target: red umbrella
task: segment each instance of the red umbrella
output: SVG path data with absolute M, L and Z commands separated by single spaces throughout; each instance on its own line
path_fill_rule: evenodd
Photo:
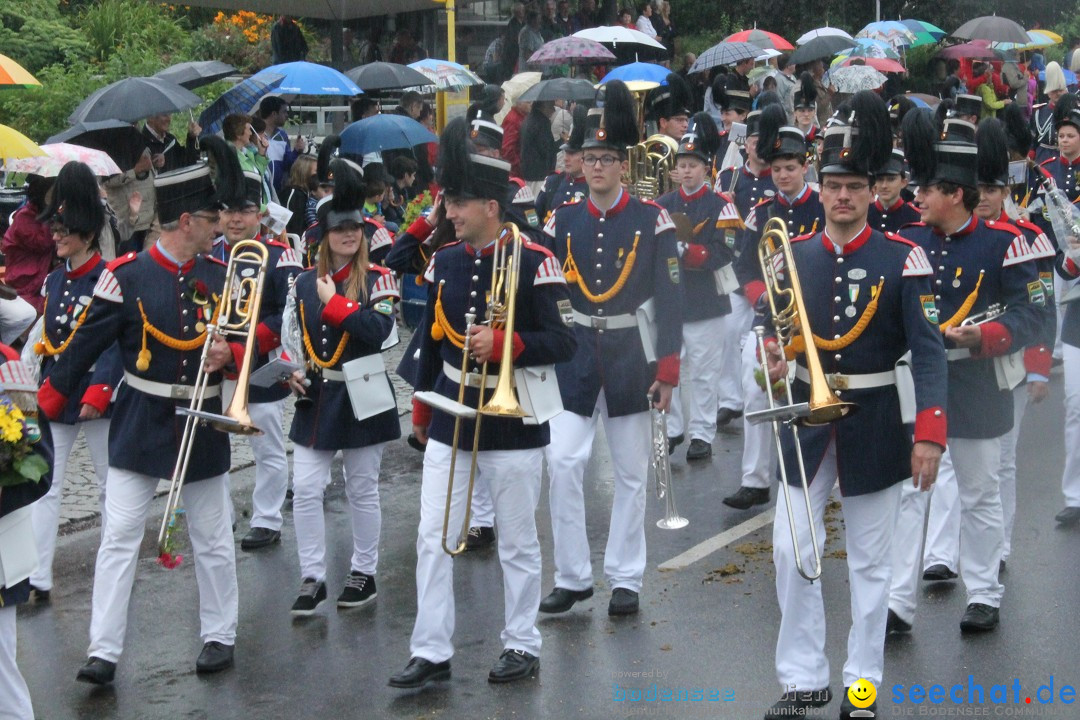
M 977 59 L 995 59 L 997 56 L 990 46 L 989 41 L 981 40 L 973 40 L 973 41 L 948 47 L 943 49 L 936 55 L 949 59 L 958 59 L 962 58 Z
M 782 51 L 789 51 L 794 50 L 794 46 L 784 38 L 777 34 L 755 28 L 737 32 L 725 38 L 724 42 L 747 42 L 768 49 L 770 48 Z
M 906 69 L 901 63 L 896 60 L 888 58 L 864 57 L 850 57 L 837 64 L 841 66 L 852 66 L 863 65 L 874 68 L 883 73 L 906 73 Z

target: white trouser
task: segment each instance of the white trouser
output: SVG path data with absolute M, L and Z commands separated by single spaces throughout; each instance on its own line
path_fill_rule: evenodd
M 38 567 L 30 577 L 31 585 L 42 590 L 51 590 L 53 586 L 52 566 L 54 558 L 64 484 L 69 456 L 81 429 L 84 433 L 98 482 L 102 530 L 105 525 L 105 484 L 108 466 L 108 445 L 109 419 L 99 419 L 75 424 L 52 423 L 50 427 L 54 449 L 53 482 L 48 493 L 32 505 L 32 518 L 39 558 Z
M 891 572 L 891 544 L 901 489 L 897 484 L 875 493 L 841 498 L 844 523 L 852 622 L 848 633 L 847 658 L 843 670 L 843 684 L 848 687 L 863 677 L 877 686 L 881 684 L 884 662 L 884 643 Z M 779 489 L 773 528 L 773 556 L 776 573 L 776 591 L 782 615 L 776 652 L 777 678 L 785 688 L 793 686 L 801 690 L 823 689 L 829 685 L 829 663 L 825 652 L 826 628 L 821 579 L 811 584 L 797 572 L 787 510 Z M 819 553 L 823 552 L 826 537 L 824 519 L 825 507 L 837 478 L 837 460 L 834 439 L 829 445 L 809 490 L 815 522 Z M 801 555 L 806 570 L 814 568 L 813 551 L 802 486 L 789 486 Z
M 593 579 L 586 525 L 583 485 L 584 474 L 591 454 L 598 419 L 602 417 L 613 469 L 614 493 L 604 565 L 605 576 L 612 590 L 619 587 L 640 592 L 646 559 L 644 521 L 646 502 L 646 483 L 651 450 L 651 425 L 649 411 L 615 418 L 609 417 L 604 392 L 600 392 L 592 417 L 584 417 L 565 410 L 550 421 L 551 442 L 546 451 L 550 480 L 549 497 L 556 565 L 555 587 L 578 591 L 593 587 Z
M 495 508 L 491 493 L 485 478 L 477 477 L 475 482 L 471 508 L 471 514 L 470 527 L 493 527 L 495 522 Z
M 1080 348 L 1064 343 L 1062 349 L 1065 397 L 1065 427 L 1064 431 L 1065 451 L 1065 461 L 1062 478 L 1062 488 L 1066 507 L 1080 507 Z
M 718 403 L 718 389 L 721 379 L 723 346 L 727 341 L 724 335 L 725 316 L 683 324 L 682 378 L 689 393 L 688 401 L 689 417 L 687 432 L 690 439 L 699 439 L 711 444 L 716 437 L 716 415 Z M 669 436 L 675 436 L 683 432 L 681 399 L 673 394 L 668 429 Z
M 1011 537 L 1014 523 L 1016 506 L 1016 451 L 1020 429 L 1028 401 L 1028 389 L 1026 383 L 1021 383 L 1013 391 L 1014 422 L 1012 430 L 1000 438 L 1000 490 L 1003 515 L 1004 538 L 1003 543 L 1002 560 L 1008 560 L 1011 548 Z
M 742 410 L 744 405 L 744 396 L 741 385 L 742 370 L 740 358 L 741 339 L 751 325 L 754 315 L 752 308 L 742 295 L 730 294 L 732 312 L 724 317 L 721 332 L 721 366 L 719 383 L 717 387 L 718 397 L 718 408 L 727 408 L 731 410 Z
M 110 466 L 106 483 L 106 513 L 108 518 L 96 560 L 88 655 L 114 662 L 119 660 L 123 647 L 129 605 L 140 545 L 145 533 L 146 520 L 159 479 Z M 195 558 L 195 570 L 199 591 L 201 638 L 204 643 L 214 641 L 229 645 L 235 644 L 238 608 L 238 597 L 234 545 L 228 508 L 228 474 L 185 484 L 181 491 L 184 516 Z
M 770 423 L 750 424 L 743 415 L 743 451 L 741 469 L 742 473 L 741 486 L 760 489 L 770 488 L 776 475 L 777 459 L 777 451 Z M 752 331 L 744 334 L 741 355 L 742 389 L 745 400 L 745 411 L 747 414 L 768 408 L 768 398 L 755 379 L 754 373 L 760 366 L 758 359 L 756 334 Z
M 1002 506 L 999 485 L 1000 439 L 965 439 L 947 438 L 958 485 L 961 508 L 959 573 L 966 586 L 968 603 L 980 603 L 995 607 L 999 606 L 1004 589 L 999 580 L 999 567 L 1004 539 Z
M 29 691 L 16 663 L 16 606 L 0 607 L 0 720 L 33 720 L 34 716 Z
M 666 424 L 668 437 L 673 438 L 683 435 L 685 430 L 683 405 L 680 385 L 672 388 L 672 394 L 667 415 L 668 415 Z M 680 367 L 685 369 L 687 360 L 687 350 L 684 337 L 684 342 L 680 351 Z M 715 427 L 715 415 L 713 423 Z M 689 377 L 684 374 L 683 377 Z
M 349 569 L 371 575 L 376 573 L 381 522 L 379 490 L 379 475 L 382 456 L 386 443 L 371 446 L 337 451 L 312 449 L 299 444 L 294 445 L 293 512 L 301 577 L 326 581 L 326 547 L 324 505 L 324 491 L 331 481 L 331 464 L 338 451 L 342 453 L 344 481 L 351 517 L 353 548 Z
M 1055 342 L 1052 355 L 1054 358 L 1063 359 L 1063 352 L 1064 344 L 1062 340 L 1062 329 L 1066 307 L 1060 301 L 1076 282 L 1067 280 L 1054 273 L 1054 288 L 1056 319 L 1056 327 Z
M 540 492 L 543 454 L 538 448 L 525 450 L 483 451 L 478 454 L 478 474 L 485 477 L 493 499 L 499 528 L 498 549 L 503 576 L 505 626 L 500 638 L 505 649 L 515 649 L 538 655 L 541 648 L 541 636 L 536 626 L 541 584 L 541 554 L 535 522 L 535 514 Z M 455 623 L 455 602 L 453 586 L 453 558 L 442 549 L 442 534 L 450 467 L 451 447 L 430 439 L 425 452 L 421 493 L 421 510 L 417 542 L 417 615 L 410 643 L 411 655 L 436 663 L 448 660 L 454 653 L 452 639 Z M 459 451 L 450 511 L 448 544 L 454 544 L 463 521 L 469 471 L 469 454 Z
M 285 399 L 263 403 L 249 403 L 248 410 L 253 423 L 262 431 L 263 435 L 251 435 L 249 439 L 255 462 L 255 485 L 252 494 L 252 512 L 250 526 L 280 531 L 282 524 L 282 507 L 284 503 L 289 479 L 288 463 L 282 421 Z
M 950 454 L 947 449 L 943 456 L 937 480 L 930 497 L 924 499 L 929 505 L 929 515 L 927 519 L 924 504 L 919 511 L 919 532 L 922 533 L 922 518 L 926 518 L 925 547 L 922 554 L 922 569 L 925 570 L 934 565 L 944 565 L 956 573 L 959 562 L 960 528 L 961 509 L 959 499 L 959 490 Z

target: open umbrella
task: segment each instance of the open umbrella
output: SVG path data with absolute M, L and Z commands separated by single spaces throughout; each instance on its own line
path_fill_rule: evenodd
M 596 89 L 589 81 L 581 78 L 555 78 L 542 81 L 533 86 L 520 95 L 519 100 L 528 102 L 564 99 L 569 101 L 590 102 L 594 100 L 596 95 Z
M 253 76 L 239 83 L 224 93 L 199 115 L 199 123 L 205 135 L 220 132 L 222 122 L 226 116 L 236 113 L 247 113 L 260 101 L 262 97 L 278 88 L 284 79 L 284 75 L 262 71 L 259 77 Z
M 298 61 L 270 66 L 253 75 L 252 79 L 264 80 L 271 75 L 279 75 L 284 76 L 277 88 L 279 93 L 298 95 L 357 95 L 363 92 L 352 80 L 333 68 L 315 63 L 303 61 Z
M 992 15 L 980 17 L 967 21 L 950 35 L 963 39 L 981 39 L 993 42 L 1005 42 L 1026 43 L 1030 40 L 1025 29 L 1017 23 L 1007 18 Z
M 828 85 L 834 88 L 840 93 L 853 94 L 863 90 L 873 90 L 882 86 L 887 80 L 886 76 L 880 72 L 868 66 L 847 66 L 831 69 L 828 76 Z
M 948 34 L 939 27 L 931 23 L 915 19 L 903 19 L 899 21 L 906 27 L 918 36 L 924 33 L 929 36 L 934 41 L 940 40 Z
M 717 66 L 731 66 L 743 60 L 756 58 L 761 52 L 761 48 L 749 43 L 723 41 L 702 52 L 689 70 L 690 74 L 703 71 Z
M 426 76 L 414 69 L 402 64 L 385 62 L 374 62 L 355 67 L 344 74 L 365 91 L 396 89 L 429 85 L 430 82 Z
M 748 30 L 743 30 L 732 34 L 724 38 L 724 42 L 746 42 L 755 45 L 760 48 L 784 51 L 794 50 L 794 46 L 788 41 L 781 36 L 777 34 L 755 28 Z
M 407 66 L 424 75 L 429 80 L 427 84 L 435 86 L 438 91 L 458 91 L 473 85 L 481 85 L 485 82 L 472 71 L 462 65 L 446 60 L 433 59 L 429 58 L 412 63 Z
M 571 36 L 582 38 L 613 46 L 630 45 L 638 45 L 661 50 L 666 49 L 660 42 L 637 30 L 620 26 L 601 26 L 580 30 Z
M 41 83 L 30 73 L 18 63 L 5 55 L 0 54 L 0 90 L 7 89 L 22 89 L 32 87 L 40 87 Z
M 1067 85 L 1072 86 L 1077 85 L 1077 75 L 1071 70 L 1063 68 L 1062 71 L 1064 75 Z M 1045 70 L 1039 72 L 1038 79 L 1041 82 L 1045 82 Z
M 897 60 L 883 57 L 847 57 L 842 59 L 836 65 L 836 67 L 855 67 L 862 66 L 874 68 L 880 72 L 885 73 L 893 72 L 898 73 L 906 73 L 907 70 L 902 63 Z
M 10 160 L 3 166 L 6 171 L 20 173 L 31 173 L 45 177 L 56 177 L 63 166 L 72 161 L 82 162 L 89 167 L 95 176 L 108 177 L 122 172 L 115 162 L 103 151 L 72 144 L 59 143 L 40 145 L 45 155 Z
M 411 148 L 417 145 L 438 141 L 438 138 L 423 125 L 409 117 L 397 114 L 377 114 L 352 123 L 344 129 L 340 136 L 341 144 L 341 151 L 361 156 L 386 150 Z
M 661 65 L 644 62 L 635 62 L 615 68 L 602 78 L 599 84 L 603 84 L 616 79 L 626 82 L 637 81 L 650 81 L 661 85 L 666 84 L 666 79 L 671 70 Z
M 789 62 L 796 65 L 830 57 L 857 45 L 855 40 L 836 35 L 827 35 L 814 38 L 797 48 L 790 56 Z
M 195 107 L 202 102 L 200 97 L 173 82 L 158 77 L 131 77 L 113 83 L 97 90 L 84 100 L 69 117 L 69 122 L 108 120 L 112 119 L 132 122 L 161 113 L 173 113 Z
M 998 50 L 1039 49 L 1054 46 L 1062 41 L 1054 39 L 1060 37 L 1055 33 L 1039 30 L 1028 30 L 1027 34 L 1029 38 L 1029 42 L 1025 43 L 1003 42 L 997 42 L 993 43 L 993 47 Z
M 0 159 L 9 160 L 19 158 L 44 155 L 44 151 L 34 142 L 18 131 L 8 126 L 0 124 Z
M 105 152 L 123 173 L 133 168 L 147 146 L 146 138 L 133 124 L 112 120 L 104 121 L 79 123 L 47 140 L 48 144 L 68 143 Z
M 571 63 L 581 64 L 594 63 L 604 63 L 616 60 L 616 56 L 602 44 L 597 41 L 571 35 L 566 37 L 557 38 L 546 43 L 530 56 L 528 63 L 534 65 L 559 65 Z
M 935 108 L 940 102 L 940 98 L 926 93 L 913 93 L 909 92 L 904 95 L 921 107 Z
M 958 59 L 962 58 L 975 59 L 993 59 L 998 56 L 991 47 L 989 42 L 984 40 L 977 40 L 969 42 L 950 46 L 943 49 L 937 53 L 937 56 L 949 59 Z
M 828 26 L 814 29 L 805 33 L 796 40 L 796 45 L 802 46 L 814 39 L 822 37 L 841 37 L 849 40 L 853 40 L 852 36 L 842 29 Z
M 237 68 L 224 62 L 216 61 L 189 61 L 175 64 L 155 73 L 154 77 L 164 78 L 180 85 L 188 89 L 192 89 L 213 83 L 237 72 Z
M 914 33 L 901 22 L 888 20 L 870 23 L 855 35 L 856 40 L 862 38 L 879 40 L 895 49 L 912 45 L 916 38 Z

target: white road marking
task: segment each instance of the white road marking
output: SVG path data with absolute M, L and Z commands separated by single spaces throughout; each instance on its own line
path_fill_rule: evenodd
M 773 521 L 775 509 L 771 508 L 740 524 L 722 532 L 694 546 L 675 557 L 659 565 L 658 570 L 663 571 L 681 570 L 757 530 L 768 525 Z

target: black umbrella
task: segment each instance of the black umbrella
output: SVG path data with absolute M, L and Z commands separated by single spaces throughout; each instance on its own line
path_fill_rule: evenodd
M 414 69 L 402 64 L 386 62 L 374 62 L 355 67 L 345 73 L 347 77 L 357 84 L 360 88 L 366 91 L 412 87 L 431 85 L 431 81 L 428 77 Z
M 73 124 L 82 121 L 97 121 L 113 119 L 131 122 L 161 113 L 173 113 L 195 107 L 203 101 L 197 95 L 173 82 L 155 77 L 131 77 L 111 84 L 94 92 L 78 106 L 68 120 Z
M 841 36 L 830 35 L 826 36 L 819 36 L 800 46 L 790 55 L 789 62 L 796 64 L 801 64 L 834 56 L 842 51 L 857 46 L 855 41 Z
M 166 79 L 190 90 L 199 87 L 213 83 L 237 72 L 237 68 L 224 62 L 216 61 L 189 61 L 175 64 L 156 73 L 154 77 Z
M 1016 22 L 1007 18 L 992 15 L 979 17 L 968 21 L 951 34 L 955 37 L 965 39 L 981 39 L 993 42 L 1008 42 L 1024 44 L 1029 44 L 1031 40 L 1024 28 Z
M 553 78 L 535 84 L 519 96 L 518 100 L 529 102 L 564 99 L 570 101 L 594 101 L 597 92 L 591 82 L 581 78 Z
M 103 151 L 111 157 L 123 172 L 132 169 L 147 146 L 146 138 L 139 130 L 129 123 L 115 120 L 92 122 L 81 122 L 62 132 L 49 138 L 46 144 L 64 142 Z

